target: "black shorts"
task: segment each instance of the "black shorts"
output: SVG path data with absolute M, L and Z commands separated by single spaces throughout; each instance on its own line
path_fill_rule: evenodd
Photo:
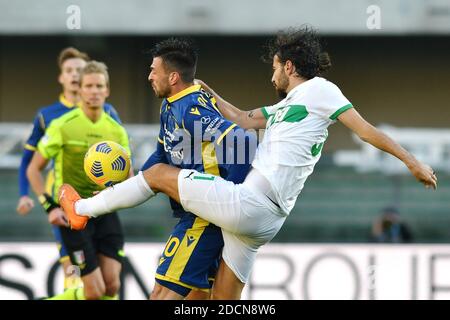
M 124 243 L 124 237 L 120 221 L 116 212 L 115 212 L 98 217 L 90 219 L 85 229 L 80 231 L 71 230 L 70 228 L 60 227 L 62 239 L 64 243 L 72 264 L 79 267 L 81 276 L 85 276 L 95 270 L 98 266 L 98 261 L 97 254 L 102 254 L 121 262 L 124 255 L 123 249 Z

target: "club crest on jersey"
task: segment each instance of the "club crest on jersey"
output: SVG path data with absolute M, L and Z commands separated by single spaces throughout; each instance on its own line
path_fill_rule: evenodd
M 82 250 L 78 250 L 80 251 L 76 251 L 73 253 L 74 261 L 77 265 L 83 265 L 85 262 L 85 258 L 84 251 Z

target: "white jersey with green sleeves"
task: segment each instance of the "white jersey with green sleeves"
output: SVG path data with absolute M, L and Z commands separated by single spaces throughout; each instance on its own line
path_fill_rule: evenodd
M 261 109 L 267 120 L 266 131 L 263 139 L 257 150 L 252 166 L 268 179 L 276 195 L 278 204 L 287 216 L 294 206 L 308 176 L 313 172 L 314 166 L 320 158 L 323 145 L 328 135 L 327 127 L 333 124 L 341 113 L 353 107 L 349 101 L 335 84 L 321 77 L 316 77 L 299 85 L 290 91 L 285 99 L 272 106 L 265 107 Z
M 117 142 L 125 148 L 130 155 L 129 141 L 127 133 L 121 125 L 105 112 L 102 113 L 100 119 L 94 123 L 85 115 L 81 108 L 77 108 L 54 120 L 48 128 L 45 135 L 40 141 L 38 145 L 38 151 L 47 159 L 54 159 L 55 181 L 52 192 L 52 196 L 57 200 L 57 194 L 60 187 L 63 183 L 68 183 L 72 185 L 83 198 L 92 196 L 93 191 L 102 189 L 95 184 L 86 176 L 83 166 L 85 154 L 90 146 L 98 142 L 108 140 Z

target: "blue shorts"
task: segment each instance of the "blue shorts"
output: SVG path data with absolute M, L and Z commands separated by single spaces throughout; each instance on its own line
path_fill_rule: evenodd
M 209 290 L 212 286 L 213 281 L 218 268 L 222 250 L 224 244 L 220 228 L 190 213 L 188 213 L 183 216 L 175 227 L 170 237 L 160 258 L 158 267 L 156 271 L 156 281 L 162 285 L 184 296 L 188 294 L 191 289 Z
M 60 262 L 62 262 L 67 259 L 69 259 L 69 256 L 66 248 L 63 242 L 63 240 L 61 234 L 60 227 L 55 225 L 52 225 L 52 229 L 56 242 L 60 257 Z

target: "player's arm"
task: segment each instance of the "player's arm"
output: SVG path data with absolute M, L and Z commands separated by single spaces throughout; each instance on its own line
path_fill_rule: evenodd
M 217 102 L 217 106 L 224 117 L 237 124 L 242 128 L 247 129 L 261 129 L 266 127 L 267 120 L 261 108 L 249 111 L 245 111 L 241 110 L 230 103 L 224 99 L 219 95 L 205 83 L 201 80 L 196 79 L 195 82 L 199 84 L 207 91 L 214 96 Z
M 155 151 L 150 156 L 142 166 L 140 170 L 144 171 L 148 169 L 154 165 L 158 163 L 163 163 L 168 164 L 164 149 L 164 143 L 159 136 L 157 143 L 157 146 Z
M 364 141 L 383 151 L 391 154 L 401 160 L 407 166 L 411 173 L 415 176 L 417 180 L 424 184 L 428 188 L 433 187 L 435 190 L 437 186 L 437 178 L 433 170 L 430 166 L 424 164 L 419 161 L 411 154 L 387 135 L 376 128 L 369 123 L 353 108 L 351 108 L 342 113 L 338 116 L 338 120 L 360 137 Z
M 49 161 L 45 158 L 38 152 L 35 152 L 31 161 L 26 171 L 28 179 L 34 192 L 38 196 L 45 194 L 45 186 L 44 179 L 42 173 Z
M 42 172 L 50 159 L 55 158 L 62 148 L 62 137 L 58 126 L 54 124 L 58 121 L 55 119 L 46 131 L 46 135 L 40 140 L 36 151 L 27 170 L 27 175 L 33 190 L 38 197 L 39 201 L 48 215 L 48 219 L 49 223 L 62 226 L 68 226 L 68 224 L 64 213 L 54 199 L 49 195 L 45 193 L 45 186 Z
M 165 153 L 164 144 L 164 133 L 163 129 L 164 125 L 161 116 L 160 117 L 160 129 L 156 144 L 156 150 L 150 156 L 142 166 L 140 170 L 140 171 L 144 171 L 148 169 L 154 165 L 158 163 L 163 163 L 168 164 L 168 161 Z
M 29 195 L 29 182 L 27 176 L 27 169 L 30 163 L 36 148 L 38 142 L 44 134 L 43 121 L 44 120 L 42 115 L 39 111 L 34 120 L 33 125 L 32 131 L 29 137 L 26 142 L 22 156 L 18 177 L 19 181 L 19 192 L 20 196 L 16 210 L 19 214 L 24 215 L 29 213 L 34 206 L 34 202 Z
M 30 163 L 34 153 L 35 152 L 27 149 L 24 149 L 22 156 L 21 163 L 19 169 L 19 189 L 20 197 L 17 204 L 16 211 L 21 215 L 25 215 L 29 213 L 34 206 L 34 202 L 32 198 L 28 195 L 29 183 L 26 173 L 29 163 Z
M 227 155 L 229 153 L 233 155 L 232 163 L 226 162 L 221 166 L 226 167 L 227 174 L 225 179 L 234 183 L 237 184 L 243 183 L 247 175 L 251 168 L 251 164 L 254 158 L 258 143 L 257 140 L 257 136 L 255 132 L 248 131 L 244 132 L 242 128 L 236 127 L 233 130 L 233 134 L 228 134 L 219 145 L 216 146 L 216 155 L 221 151 L 225 151 L 225 159 L 231 160 Z M 235 135 L 237 138 L 237 144 L 233 143 L 233 139 L 235 142 Z M 241 134 L 237 132 L 241 130 Z
M 39 201 L 48 215 L 48 219 L 49 223 L 61 226 L 68 226 L 68 224 L 63 211 L 50 195 L 45 192 L 45 186 L 44 179 L 42 173 L 49 161 L 45 158 L 42 155 L 38 150 L 34 154 L 30 164 L 29 165 L 27 171 L 27 175 L 32 188 L 39 200 Z

